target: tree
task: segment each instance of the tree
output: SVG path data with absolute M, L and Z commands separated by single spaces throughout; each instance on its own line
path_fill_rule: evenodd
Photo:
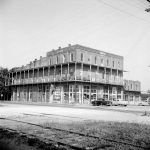
M 0 99 L 4 99 L 2 100 L 7 99 L 8 99 L 9 95 L 10 95 L 10 91 L 9 87 L 5 86 L 5 82 L 8 81 L 9 77 L 9 72 L 7 68 L 4 68 L 0 67 Z

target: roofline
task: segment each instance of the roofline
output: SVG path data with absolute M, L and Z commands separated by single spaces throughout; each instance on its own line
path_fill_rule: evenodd
M 100 50 L 89 47 L 78 44 L 74 44 L 74 45 L 67 46 L 62 48 L 57 49 L 53 51 L 52 50 L 47 52 L 47 53 L 52 52 L 58 52 L 65 49 L 70 47 L 81 48 L 86 51 L 88 51 L 92 50 L 96 53 L 100 54 L 102 52 L 103 53 L 117 57 L 121 57 L 119 58 L 123 59 L 123 56 L 111 53 L 109 53 L 105 51 Z
M 119 57 L 123 59 L 123 56 L 111 53 L 109 53 L 105 51 L 100 50 L 89 47 L 78 44 L 72 46 L 76 46 L 84 48 L 87 48 L 83 50 L 89 51 L 87 50 L 93 50 L 97 53 L 100 53 L 101 52 L 106 54 L 115 56 Z

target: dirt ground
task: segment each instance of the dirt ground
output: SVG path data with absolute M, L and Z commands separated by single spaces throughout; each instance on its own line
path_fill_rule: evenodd
M 0 117 L 5 117 L 14 118 L 17 116 L 23 117 L 23 115 L 32 114 L 39 115 L 40 113 L 47 114 L 49 115 L 49 119 L 53 121 L 64 122 L 82 121 L 86 120 L 103 121 L 109 121 L 126 122 L 133 123 L 150 124 L 150 119 L 149 115 L 142 115 L 146 112 L 148 114 L 150 114 L 150 106 L 134 106 L 120 107 L 116 106 L 110 107 L 99 107 L 89 106 L 89 110 L 87 106 L 82 108 L 80 106 L 76 108 L 72 107 L 60 107 L 51 105 L 47 106 L 33 105 L 26 105 L 11 103 L 5 103 L 1 102 L 0 105 Z M 30 118 L 28 117 L 29 121 L 37 121 L 35 116 L 30 116 Z M 38 120 L 38 122 L 42 122 L 48 119 L 46 118 L 42 118 L 44 119 Z M 1 120 L 0 125 L 2 125 L 2 121 Z
M 38 140 L 41 139 L 45 139 L 45 137 L 49 139 L 55 140 L 57 146 L 57 141 L 63 141 L 69 143 L 72 141 L 74 144 L 79 146 L 83 145 L 104 146 L 106 147 L 102 149 L 110 149 L 114 150 L 124 148 L 119 143 L 114 145 L 107 142 L 106 143 L 101 140 L 96 143 L 96 140 L 92 141 L 92 140 L 86 137 L 76 137 L 73 135 L 63 132 L 61 134 L 54 131 L 48 131 L 38 127 L 39 126 L 33 126 L 30 124 L 23 123 L 26 122 L 46 126 L 60 128 L 67 130 L 73 130 L 84 133 L 97 135 L 101 137 L 107 137 L 112 139 L 116 138 L 117 143 L 121 139 L 136 145 L 141 145 L 143 140 L 143 146 L 149 147 L 149 141 L 150 110 L 150 106 L 131 106 L 123 107 L 113 106 L 109 107 L 99 106 L 98 107 L 85 105 L 68 105 L 44 104 L 25 104 L 10 102 L 0 102 L 0 129 L 2 130 L 7 128 L 12 129 L 20 133 L 22 132 L 28 135 L 36 135 L 37 139 L 35 143 L 30 142 L 30 138 L 23 139 L 17 134 L 14 135 L 13 133 L 5 132 L 0 132 L 0 148 L 3 149 L 11 150 L 11 148 L 21 150 L 31 149 L 34 150 L 40 149 L 41 145 L 48 148 L 46 144 Z M 126 149 L 132 149 L 134 150 L 138 148 L 132 146 L 124 147 Z M 58 147 L 51 143 L 49 147 L 52 147 L 58 149 Z M 8 119 L 2 119 L 6 117 Z M 18 144 L 18 138 L 20 142 Z M 59 149 L 63 149 L 61 146 Z

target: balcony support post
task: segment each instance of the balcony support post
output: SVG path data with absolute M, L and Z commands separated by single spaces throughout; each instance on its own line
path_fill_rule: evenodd
M 104 80 L 106 84 L 106 66 L 104 69 Z
M 99 82 L 98 76 L 99 72 L 99 68 L 97 64 L 97 71 L 95 77 L 96 78 L 95 81 L 98 82 Z
M 81 79 L 83 82 L 83 61 L 81 64 Z
M 36 76 L 37 80 L 40 76 L 40 69 L 38 67 L 37 72 L 37 78 Z
M 12 76 L 11 83 L 13 86 L 13 73 L 12 71 Z
M 90 65 L 90 84 L 92 80 L 91 69 L 91 63 Z M 90 94 L 91 96 L 91 93 Z
M 54 65 L 54 83 L 56 80 L 56 65 Z
M 20 83 L 22 83 L 22 79 L 21 72 L 20 70 Z
M 119 80 L 118 73 L 118 68 L 117 70 L 117 86 L 119 84 Z
M 76 82 L 76 61 L 75 63 L 75 70 L 74 75 L 75 77 L 74 78 Z
M 110 95 L 109 96 L 110 85 L 108 83 L 108 100 L 111 98 L 109 97 Z
M 112 67 L 111 69 L 110 80 L 111 85 L 113 80 L 112 79 Z
M 13 82 L 16 80 L 17 82 L 17 72 L 15 72 L 16 76 L 16 77 L 15 79 L 15 74 L 14 77 L 12 78 L 13 80 Z M 16 83 L 14 83 L 12 83 L 14 84 Z
M 10 82 L 10 74 L 9 72 L 8 83 L 7 83 L 9 86 Z
M 24 81 L 23 84 L 25 81 L 25 70 L 24 73 Z
M 48 66 L 48 71 L 47 76 L 49 77 L 50 70 L 50 66 Z
M 44 66 L 43 68 L 43 79 L 44 77 Z
M 61 70 L 60 81 L 62 81 L 62 63 L 61 66 Z
M 68 71 L 67 76 L 67 80 L 69 80 L 69 62 L 68 64 Z
M 31 83 L 34 83 L 34 67 L 33 69 L 32 80 L 33 82 Z

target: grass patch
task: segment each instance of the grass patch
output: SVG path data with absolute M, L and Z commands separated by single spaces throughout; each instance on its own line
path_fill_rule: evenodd
M 150 150 L 150 126 L 141 124 L 133 123 L 129 123 L 121 122 L 123 123 L 115 122 L 109 122 L 91 121 L 93 122 L 90 121 L 86 122 L 82 122 L 66 123 L 50 122 L 46 122 L 42 124 L 43 126 L 50 127 L 60 128 L 63 129 L 70 130 L 86 134 L 87 135 L 93 135 L 101 137 L 99 138 L 103 138 L 112 139 L 118 141 L 125 141 L 133 144 L 138 145 L 149 148 Z

